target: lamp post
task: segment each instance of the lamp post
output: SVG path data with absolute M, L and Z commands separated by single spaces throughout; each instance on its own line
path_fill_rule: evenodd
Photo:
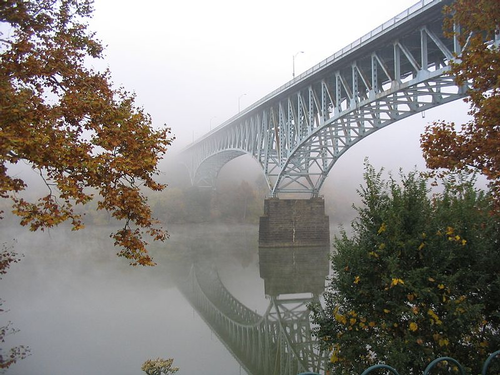
M 304 53 L 304 51 L 300 51 L 298 52 L 294 55 L 293 56 L 293 79 L 295 76 L 295 57 L 299 54 Z
M 246 93 L 241 95 L 240 95 L 238 99 L 238 114 L 240 111 L 240 101 L 242 97 L 246 95 Z

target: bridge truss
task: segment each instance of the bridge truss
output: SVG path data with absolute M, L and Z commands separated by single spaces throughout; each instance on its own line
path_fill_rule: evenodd
M 319 351 L 318 345 L 312 336 L 310 312 L 306 306 L 312 302 L 319 303 L 318 296 L 282 299 L 275 296 L 271 297 L 266 313 L 262 316 L 251 310 L 236 299 L 224 286 L 214 268 L 193 266 L 188 280 L 178 287 L 186 298 L 248 374 L 263 375 L 295 375 L 301 372 L 312 371 L 319 373 L 326 369 L 327 359 L 327 354 Z
M 449 63 L 462 52 L 457 40 L 445 38 L 442 31 L 443 19 L 442 8 L 450 0 L 423 0 L 296 78 L 201 138 L 182 152 L 187 161 L 193 183 L 199 186 L 215 186 L 215 181 L 222 166 L 232 159 L 248 153 L 261 165 L 273 196 L 289 193 L 302 193 L 316 197 L 328 174 L 338 159 L 351 147 L 374 132 L 407 117 L 466 96 L 467 87 L 458 87 L 449 73 Z

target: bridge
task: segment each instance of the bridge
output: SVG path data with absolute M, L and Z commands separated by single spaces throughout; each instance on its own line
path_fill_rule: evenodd
M 197 186 L 214 187 L 219 171 L 228 161 L 245 154 L 251 155 L 262 167 L 272 196 L 276 197 L 291 193 L 300 193 L 316 198 L 328 174 L 338 159 L 351 147 L 366 137 L 387 126 L 412 115 L 466 96 L 466 87 L 458 87 L 448 72 L 455 55 L 460 55 L 461 47 L 456 40 L 444 38 L 442 8 L 452 0 L 422 0 L 266 96 L 182 150 L 182 156 L 189 171 L 192 183 Z
M 324 374 L 328 360 L 327 354 L 318 350 L 319 346 L 312 335 L 310 312 L 307 307 L 309 303 L 319 303 L 319 295 L 324 291 L 325 279 L 328 273 L 328 247 L 322 248 L 296 249 L 289 248 L 277 249 L 260 249 L 261 276 L 265 281 L 266 296 L 269 300 L 269 306 L 264 314 L 260 315 L 237 300 L 224 286 L 215 267 L 205 264 L 193 264 L 188 279 L 179 284 L 180 291 L 246 372 L 251 375 L 295 375 L 302 372 L 311 371 Z

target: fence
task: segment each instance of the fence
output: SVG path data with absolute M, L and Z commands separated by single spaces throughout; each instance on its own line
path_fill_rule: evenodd
M 452 363 L 457 367 L 461 375 L 467 375 L 461 364 L 456 360 L 450 357 L 441 357 L 431 362 L 424 371 L 423 375 L 427 375 L 431 373 L 431 370 L 441 362 Z M 395 369 L 390 366 L 383 364 L 379 364 L 370 367 L 364 371 L 361 375 L 367 375 L 372 372 L 379 369 L 384 369 L 390 372 L 395 375 L 400 375 Z M 500 349 L 490 355 L 484 363 L 481 375 L 487 375 L 489 367 L 491 363 L 495 357 L 500 356 Z M 297 374 L 300 375 L 320 375 L 320 374 L 308 372 Z

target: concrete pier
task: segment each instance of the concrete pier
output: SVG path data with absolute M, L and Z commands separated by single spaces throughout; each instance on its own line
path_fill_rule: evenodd
M 325 215 L 324 198 L 298 199 L 288 199 L 270 198 L 265 200 L 264 205 L 264 216 L 260 217 L 259 234 L 259 247 L 293 247 L 316 246 L 330 246 L 329 217 Z

